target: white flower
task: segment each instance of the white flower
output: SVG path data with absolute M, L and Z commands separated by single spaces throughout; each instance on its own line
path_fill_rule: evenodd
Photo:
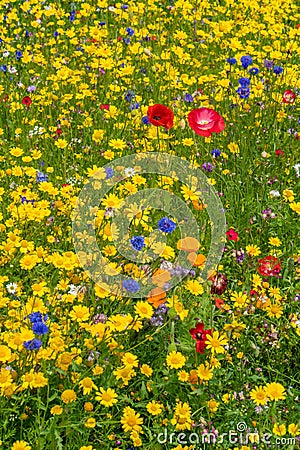
M 296 172 L 296 176 L 299 177 L 300 177 L 300 163 L 298 163 L 293 166 Z
M 13 66 L 9 66 L 11 67 L 8 67 L 8 73 L 12 74 L 16 74 L 17 73 L 17 69 Z
M 273 197 L 280 197 L 280 192 L 277 190 L 271 190 L 269 194 Z
M 135 175 L 135 170 L 132 168 L 127 168 L 126 167 L 125 172 L 126 177 L 130 177 Z
M 4 50 L 3 53 L 3 57 L 5 57 L 5 58 L 9 56 L 10 53 L 6 50 Z
M 14 295 L 14 293 L 15 295 L 18 287 L 19 286 L 15 283 L 10 283 L 6 285 L 6 288 L 9 293 Z

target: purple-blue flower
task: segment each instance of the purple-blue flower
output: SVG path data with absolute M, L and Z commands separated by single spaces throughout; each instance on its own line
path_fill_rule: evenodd
M 159 220 L 158 225 L 158 229 L 162 231 L 162 232 L 169 233 L 169 234 L 173 232 L 174 231 L 176 227 L 176 223 L 167 217 L 163 217 L 163 218 Z
M 35 334 L 39 335 L 43 335 L 48 333 L 49 329 L 47 325 L 42 322 L 34 322 L 32 326 L 32 330 Z
M 241 99 L 245 99 L 249 98 L 250 94 L 250 89 L 247 87 L 239 87 L 236 92 L 238 93 Z
M 250 79 L 246 77 L 242 77 L 238 79 L 239 84 L 243 87 L 246 87 L 250 85 Z
M 42 341 L 40 339 L 34 338 L 34 339 L 27 341 L 26 340 L 23 344 L 26 350 L 38 350 L 42 345 Z
M 217 149 L 213 149 L 211 152 L 211 155 L 215 158 L 219 157 L 221 155 L 221 151 L 220 150 L 216 148 Z
M 139 286 L 138 282 L 137 282 L 133 279 L 127 279 L 122 282 L 122 286 L 126 291 L 134 293 L 139 291 L 140 290 L 140 286 Z
M 130 239 L 130 242 L 134 250 L 138 251 L 142 250 L 143 247 L 145 247 L 145 243 L 144 238 L 143 236 L 135 236 Z
M 227 62 L 231 65 L 233 65 L 237 63 L 237 60 L 234 58 L 227 58 L 226 61 Z
M 278 75 L 282 73 L 283 72 L 283 68 L 280 66 L 274 66 L 273 71 L 276 75 Z
M 244 55 L 246 56 L 242 56 L 240 60 L 242 65 L 245 69 L 252 64 L 252 57 L 248 55 Z

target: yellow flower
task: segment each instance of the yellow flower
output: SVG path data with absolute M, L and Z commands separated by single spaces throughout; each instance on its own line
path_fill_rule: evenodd
M 206 338 L 207 339 L 205 342 L 208 349 L 211 349 L 212 354 L 217 353 L 225 353 L 225 349 L 224 346 L 228 345 L 228 340 L 224 334 L 220 334 L 218 331 L 214 331 L 212 335 L 207 335 Z
M 70 315 L 71 319 L 80 323 L 81 322 L 87 321 L 89 318 L 89 311 L 88 307 L 79 305 L 77 305 L 73 307 L 69 315 Z
M 246 307 L 249 302 L 249 298 L 248 300 L 247 294 L 245 294 L 241 292 L 233 292 L 230 298 L 233 302 L 234 300 L 234 306 L 238 308 Z
M 92 136 L 93 141 L 98 143 L 98 142 L 102 141 L 103 137 L 105 133 L 104 130 L 95 129 Z
M 22 441 L 17 440 L 13 445 L 12 444 L 11 450 L 31 450 L 32 447 L 26 442 L 22 440 Z
M 138 358 L 133 354 L 129 352 L 128 352 L 124 354 L 122 358 L 122 363 L 123 363 L 125 367 L 138 367 L 138 362 L 139 364 Z
M 249 256 L 258 256 L 261 252 L 258 246 L 256 245 L 247 245 L 246 248 L 246 250 Z
M 210 368 L 208 363 L 206 363 L 205 366 L 202 363 L 198 368 L 197 373 L 199 378 L 202 380 L 207 381 L 212 379 L 213 377 L 213 368 Z
M 10 360 L 12 355 L 10 348 L 4 345 L 0 345 L 0 362 L 4 363 L 5 362 Z
M 284 436 L 286 433 L 286 426 L 284 424 L 278 425 L 280 424 L 275 423 L 272 431 L 273 431 L 274 434 L 278 436 Z
M 141 373 L 148 377 L 151 377 L 153 372 L 152 368 L 148 365 L 147 364 L 143 364 L 140 369 Z
M 182 403 L 181 401 L 176 405 L 173 418 L 171 420 L 172 425 L 175 425 L 177 431 L 178 430 L 186 430 L 184 429 L 190 430 L 192 425 L 191 413 L 191 409 L 188 403 L 186 402 Z
M 266 386 L 266 393 L 268 397 L 272 400 L 273 400 L 277 401 L 282 399 L 283 401 L 286 397 L 285 392 L 285 388 L 279 383 L 274 382 L 272 383 L 268 383 Z
M 63 411 L 63 408 L 61 406 L 57 405 L 56 405 L 52 407 L 50 411 L 51 414 L 54 415 L 61 415 Z
M 275 318 L 280 318 L 283 313 L 283 306 L 278 303 L 273 303 L 275 304 L 271 304 L 266 308 L 267 314 L 270 318 L 277 317 Z
M 192 294 L 198 296 L 198 295 L 202 295 L 204 291 L 203 286 L 196 280 L 188 280 L 185 285 L 185 288 Z
M 126 142 L 124 140 L 120 139 L 110 139 L 109 142 L 109 146 L 115 149 L 120 150 L 124 150 L 126 147 Z
M 180 352 L 172 351 L 173 352 L 169 353 L 166 360 L 167 360 L 167 364 L 170 368 L 179 369 L 183 367 L 185 365 L 186 359 Z
M 219 406 L 219 402 L 217 402 L 213 399 L 209 401 L 208 400 L 207 405 L 208 407 L 210 412 L 213 413 L 217 411 Z
M 139 433 L 143 430 L 141 426 L 143 424 L 143 420 L 140 416 L 140 414 L 135 412 L 132 408 L 128 406 L 124 409 L 123 414 L 121 421 L 120 421 L 125 432 L 130 432 L 135 431 Z
M 135 306 L 134 308 L 137 315 L 138 315 L 142 318 L 145 318 L 150 319 L 152 316 L 154 311 L 153 308 L 148 302 L 138 301 Z
M 290 208 L 298 214 L 300 214 L 300 202 L 292 202 L 294 203 L 290 203 Z
M 271 237 L 270 239 L 269 237 L 269 243 L 271 246 L 278 247 L 282 244 L 282 242 L 279 238 L 275 237 Z
M 79 386 L 83 389 L 83 395 L 86 395 L 91 393 L 92 391 L 92 389 L 98 390 L 97 386 L 95 384 L 90 377 L 86 377 L 79 382 Z
M 149 402 L 146 406 L 148 412 L 152 415 L 157 416 L 155 415 L 160 415 L 163 409 L 162 405 L 157 402 L 153 400 L 154 401 Z
M 232 144 L 231 142 L 228 146 L 229 151 L 234 154 L 236 154 L 240 152 L 239 147 L 237 143 L 232 142 Z
M 118 402 L 117 398 L 119 397 L 117 395 L 114 389 L 109 388 L 106 390 L 102 387 L 100 387 L 100 393 L 96 396 L 95 400 L 100 401 L 100 403 L 106 407 L 109 407 Z
M 299 435 L 300 433 L 300 426 L 296 424 L 292 423 L 288 426 L 288 431 L 290 435 L 295 436 Z
M 55 141 L 55 146 L 61 149 L 63 149 L 67 147 L 68 146 L 68 142 L 64 139 L 57 139 L 56 143 Z
M 95 428 L 97 423 L 96 424 L 96 420 L 93 418 L 88 418 L 85 422 L 85 424 L 84 422 L 85 427 L 90 428 Z
M 268 398 L 265 387 L 260 386 L 256 386 L 255 388 L 251 390 L 250 395 L 251 399 L 255 402 L 256 405 L 264 405 L 267 403 L 268 399 Z
M 67 404 L 70 403 L 74 402 L 76 400 L 77 396 L 74 390 L 70 389 L 68 389 L 64 391 L 63 392 L 61 395 L 62 401 Z
M 179 381 L 183 382 L 187 382 L 189 379 L 189 374 L 188 372 L 184 370 L 180 370 L 177 374 Z

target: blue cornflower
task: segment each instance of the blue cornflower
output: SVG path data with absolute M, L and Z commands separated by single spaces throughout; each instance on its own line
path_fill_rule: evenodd
M 100 23 L 97 25 L 102 26 L 106 25 L 106 22 L 98 22 Z
M 3 65 L 1 66 L 0 67 L 0 71 L 4 72 L 4 74 L 7 70 L 7 65 Z
M 248 55 L 244 55 L 246 56 L 242 56 L 240 60 L 242 64 L 243 68 L 245 68 L 245 69 L 250 65 L 252 64 L 252 57 Z
M 48 333 L 49 329 L 47 325 L 42 322 L 34 322 L 32 326 L 32 330 L 35 334 L 39 335 L 43 335 Z
M 239 83 L 242 87 L 246 87 L 250 85 L 250 79 L 245 77 L 240 77 L 238 81 Z
M 192 95 L 190 94 L 186 94 L 184 97 L 184 101 L 189 102 L 190 102 L 190 103 L 194 101 L 194 99 Z
M 158 225 L 158 229 L 166 233 L 172 233 L 175 229 L 177 224 L 167 217 L 163 217 L 163 218 L 159 220 Z
M 215 150 L 214 148 L 211 152 L 211 155 L 216 158 L 220 156 L 221 155 L 221 151 L 220 150 L 216 148 Z
M 249 71 L 250 75 L 257 75 L 259 73 L 259 69 L 255 67 L 253 69 L 252 67 Z
M 16 52 L 16 59 L 19 60 L 22 58 L 22 51 L 18 50 Z
M 236 64 L 237 62 L 238 61 L 234 58 L 227 58 L 226 61 L 227 62 L 232 65 Z
M 128 38 L 124 38 L 124 43 L 128 45 L 130 44 L 130 39 Z
M 279 66 L 274 66 L 273 71 L 276 75 L 278 75 L 282 73 L 283 72 L 283 68 Z
M 128 27 L 127 29 L 126 27 L 126 31 L 129 36 L 133 36 L 135 32 L 134 31 L 132 28 Z
M 133 91 L 129 90 L 124 96 L 125 100 L 129 101 L 133 101 L 131 100 L 135 97 L 135 93 Z
M 106 177 L 106 179 L 112 178 L 113 174 L 114 176 L 114 171 L 113 169 L 109 167 L 105 167 Z
M 35 312 L 31 313 L 28 317 L 30 319 L 31 323 L 41 322 L 43 320 L 43 316 L 41 312 Z
M 139 286 L 138 282 L 137 282 L 133 279 L 127 279 L 123 281 L 122 284 L 123 289 L 128 290 L 126 291 L 134 293 L 139 291 L 140 290 L 140 286 Z
M 27 203 L 32 203 L 33 205 L 34 201 L 35 200 L 29 200 L 24 196 L 21 197 L 21 202 L 22 204 Z
M 130 105 L 129 109 L 131 110 L 135 110 L 140 108 L 140 103 L 138 102 L 136 103 L 134 103 Z
M 135 236 L 130 239 L 130 242 L 134 250 L 138 251 L 142 250 L 143 247 L 145 247 L 145 243 L 144 238 L 143 236 Z
M 53 34 L 54 37 L 58 37 L 59 35 L 59 34 L 56 30 Z
M 23 344 L 26 350 L 38 350 L 42 345 L 42 341 L 40 339 L 34 338 L 34 339 L 27 341 L 26 340 Z
M 143 116 L 141 120 L 142 120 L 142 123 L 146 125 L 150 124 L 149 120 L 147 116 Z
M 236 92 L 238 93 L 241 99 L 245 99 L 249 98 L 250 94 L 250 89 L 247 87 L 239 87 Z
M 38 171 L 36 177 L 36 181 L 37 183 L 44 182 L 48 180 L 48 174 L 44 174 L 43 172 Z

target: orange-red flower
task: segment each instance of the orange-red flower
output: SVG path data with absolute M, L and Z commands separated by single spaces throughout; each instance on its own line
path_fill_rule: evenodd
M 173 127 L 174 119 L 174 115 L 171 109 L 161 104 L 157 104 L 148 107 L 147 116 L 150 123 L 156 126 L 162 126 L 166 128 L 167 129 L 169 129 Z

